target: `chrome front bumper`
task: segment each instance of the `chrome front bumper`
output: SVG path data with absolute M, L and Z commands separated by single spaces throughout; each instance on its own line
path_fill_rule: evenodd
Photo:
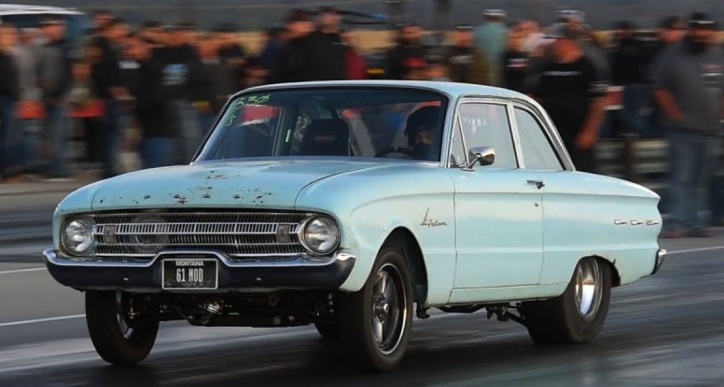
M 122 289 L 162 292 L 162 262 L 164 258 L 177 258 L 200 257 L 219 260 L 218 291 L 243 290 L 251 288 L 313 288 L 336 289 L 344 283 L 351 272 L 356 262 L 356 257 L 349 252 L 339 251 L 332 256 L 320 258 L 300 256 L 292 260 L 239 262 L 217 252 L 209 251 L 165 251 L 148 260 L 132 259 L 109 261 L 96 258 L 75 258 L 63 256 L 55 249 L 47 249 L 43 253 L 45 263 L 51 276 L 62 285 L 77 289 L 92 289 L 99 290 Z
M 665 249 L 660 248 L 657 252 L 655 259 L 654 268 L 651 274 L 651 275 L 655 274 L 659 271 L 665 260 L 665 259 L 667 252 Z

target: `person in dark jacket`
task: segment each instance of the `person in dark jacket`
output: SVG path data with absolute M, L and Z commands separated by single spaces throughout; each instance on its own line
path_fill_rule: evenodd
M 455 32 L 453 45 L 448 48 L 444 55 L 444 63 L 449 69 L 449 76 L 452 81 L 477 84 L 487 85 L 491 84 L 491 75 L 489 70 L 484 52 L 474 45 L 473 27 L 466 25 L 458 25 Z
M 347 61 L 348 46 L 342 36 L 341 21 L 341 17 L 336 9 L 332 7 L 327 6 L 320 8 L 319 12 L 317 29 L 311 35 L 314 42 L 315 51 L 318 68 L 317 78 L 320 80 L 342 80 L 347 79 Z
M 645 71 L 643 46 L 638 40 L 635 34 L 636 29 L 632 23 L 628 21 L 619 22 L 617 34 L 617 45 L 612 54 L 612 65 L 613 85 L 623 87 L 623 108 L 620 112 L 620 116 L 628 131 L 644 136 L 650 135 L 652 131 L 648 123 L 640 113 L 645 101 L 646 91 L 644 81 Z
M 286 43 L 284 36 L 286 32 L 284 28 L 276 27 L 268 30 L 266 35 L 267 39 L 259 58 L 262 67 L 268 71 L 274 68 L 279 61 L 280 56 L 284 51 Z M 265 80 L 268 79 L 269 75 L 265 76 Z
M 223 64 L 219 54 L 219 44 L 214 36 L 203 36 L 198 43 L 198 50 L 200 57 L 200 61 L 192 63 L 190 70 L 190 84 L 194 98 L 194 104 L 199 116 L 200 135 L 203 138 L 211 127 L 216 117 L 222 109 L 229 96 L 240 89 L 236 82 L 237 74 Z
M 346 79 L 346 59 L 347 48 L 341 38 L 339 33 L 329 28 L 332 23 L 327 20 L 328 14 L 322 14 L 323 30 L 317 30 L 308 13 L 302 10 L 294 10 L 288 20 L 287 25 L 289 40 L 283 52 L 279 57 L 279 63 L 272 76 L 272 82 L 294 82 L 324 80 L 339 80 Z
M 218 57 L 223 64 L 229 69 L 235 89 L 241 88 L 244 79 L 247 57 L 247 53 L 243 46 L 240 44 L 236 26 L 230 23 L 225 23 L 217 28 L 217 40 L 219 44 L 218 51 Z
M 105 24 L 92 43 L 99 54 L 99 60 L 92 65 L 92 79 L 96 87 L 95 94 L 103 101 L 105 109 L 105 118 L 103 122 L 103 150 L 102 154 L 103 173 L 102 178 L 112 177 L 119 173 L 116 162 L 120 154 L 120 149 L 123 136 L 121 124 L 121 111 L 123 104 L 130 100 L 130 95 L 123 84 L 122 74 L 119 64 L 120 59 L 117 47 L 128 34 L 121 19 L 112 19 Z
M 188 39 L 190 34 L 185 31 L 192 27 L 184 23 L 168 27 L 167 46 L 157 52 L 158 57 L 164 67 L 164 85 L 168 99 L 170 119 L 173 127 L 180 128 L 177 132 L 178 139 L 175 154 L 175 163 L 182 164 L 189 163 L 199 144 L 201 131 L 198 122 L 198 116 L 192 104 L 193 94 L 189 80 L 190 67 L 197 65 L 199 61 L 198 53 L 195 47 L 191 45 Z
M 71 125 L 67 99 L 72 86 L 72 74 L 73 60 L 69 43 L 65 40 L 66 27 L 63 20 L 52 18 L 45 21 L 43 25 L 43 31 L 48 41 L 41 49 L 39 64 L 39 81 L 42 92 L 42 99 L 46 112 L 45 131 L 51 153 L 48 162 L 48 176 L 55 179 L 71 177 L 67 157 L 67 149 L 69 141 L 69 133 Z
M 422 37 L 422 30 L 418 25 L 410 24 L 401 27 L 399 37 L 398 44 L 388 51 L 386 60 L 387 64 L 386 77 L 390 79 L 395 79 L 399 80 L 420 78 L 417 74 L 421 69 L 427 69 L 426 51 L 421 43 Z
M 646 52 L 644 61 L 646 78 L 648 80 L 650 74 L 655 72 L 655 64 L 660 56 L 668 49 L 681 42 L 686 33 L 687 26 L 683 19 L 677 16 L 673 16 L 666 18 L 662 21 L 658 31 L 658 43 L 652 47 L 654 48 Z M 666 123 L 665 113 L 659 105 L 654 103 L 652 112 L 650 116 L 649 123 L 658 132 L 664 132 L 663 127 Z M 653 85 L 647 81 L 647 90 L 652 100 Z
M 16 129 L 15 122 L 17 122 L 16 115 L 16 107 L 20 96 L 19 71 L 14 56 L 13 51 L 17 38 L 17 33 L 14 27 L 8 24 L 4 24 L 0 26 L 0 75 L 0 116 L 0 181 L 6 181 L 10 176 L 9 170 L 6 164 L 8 150 L 8 138 L 12 135 L 11 131 Z
M 531 61 L 527 54 L 523 48 L 525 41 L 524 31 L 521 29 L 525 26 L 521 23 L 510 30 L 507 47 L 504 53 L 503 72 L 503 84 L 505 88 L 523 93 L 530 93 L 530 88 L 529 77 L 531 73 Z
M 164 87 L 164 75 L 162 62 L 153 56 L 153 42 L 136 35 L 129 38 L 129 55 L 138 65 L 138 80 L 131 91 L 135 98 L 135 114 L 141 127 L 142 135 L 140 146 L 140 156 L 142 168 L 153 168 L 171 165 L 174 146 L 175 134 L 169 121 L 168 106 L 166 102 L 168 89 Z

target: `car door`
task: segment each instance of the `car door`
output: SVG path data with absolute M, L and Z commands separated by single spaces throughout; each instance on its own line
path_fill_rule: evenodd
M 451 153 L 452 173 L 455 186 L 456 244 L 457 258 L 455 288 L 483 288 L 534 285 L 538 283 L 543 259 L 543 216 L 540 191 L 532 175 L 527 171 L 518 168 L 516 148 L 510 118 L 510 104 L 494 100 L 476 100 L 464 100 L 457 108 L 456 129 L 453 134 Z M 458 167 L 470 161 L 467 155 L 469 149 L 482 146 L 493 147 L 496 153 L 495 162 L 491 165 L 485 166 L 477 165 L 470 169 Z
M 544 285 L 569 281 L 570 269 L 580 257 L 576 246 L 586 245 L 586 234 L 590 225 L 597 225 L 593 218 L 587 218 L 586 211 L 591 205 L 584 196 L 576 194 L 576 190 L 583 189 L 580 178 L 577 179 L 558 140 L 554 137 L 543 116 L 533 107 L 517 103 L 513 107 L 514 128 L 517 133 L 520 146 L 520 168 L 532 174 L 532 178 L 541 182 L 542 206 L 544 210 L 544 238 L 543 242 L 544 256 L 543 264 L 539 281 Z

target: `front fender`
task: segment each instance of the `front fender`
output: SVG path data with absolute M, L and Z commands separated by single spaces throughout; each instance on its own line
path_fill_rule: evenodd
M 344 236 L 342 246 L 356 252 L 358 260 L 352 273 L 342 285 L 340 290 L 352 292 L 359 291 L 364 285 L 370 274 L 378 253 L 391 233 L 398 228 L 404 228 L 414 236 L 421 249 L 427 275 L 428 295 L 427 303 L 443 304 L 448 301 L 453 284 L 456 261 L 455 247 L 455 227 L 453 197 L 451 193 L 412 198 L 403 196 L 367 203 L 354 209 L 347 218 L 342 220 Z
M 395 229 L 402 227 L 408 230 L 416 239 L 421 249 L 428 276 L 428 302 L 448 302 L 452 287 L 456 262 L 455 241 L 454 185 L 446 169 L 436 167 L 411 164 L 358 171 L 315 182 L 301 191 L 294 206 L 298 210 L 321 212 L 333 216 L 338 222 L 342 236 L 340 247 L 353 253 L 358 259 L 352 272 L 339 290 L 352 292 L 359 291 L 367 281 L 377 256 L 385 241 Z

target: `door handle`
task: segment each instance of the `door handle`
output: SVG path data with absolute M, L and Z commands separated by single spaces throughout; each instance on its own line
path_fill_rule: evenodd
M 527 183 L 536 185 L 537 188 L 540 189 L 545 186 L 545 185 L 544 181 L 540 180 L 527 180 Z

